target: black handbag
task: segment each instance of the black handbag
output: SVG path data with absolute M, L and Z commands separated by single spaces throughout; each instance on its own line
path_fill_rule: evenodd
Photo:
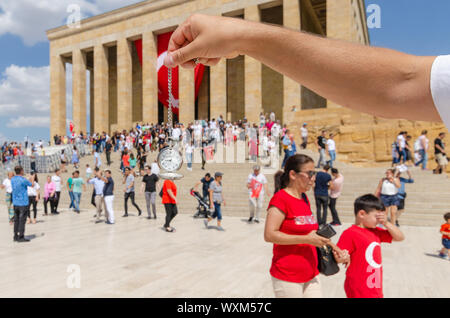
M 318 259 L 318 268 L 319 272 L 326 276 L 330 276 L 335 274 L 339 272 L 339 267 L 334 257 L 332 248 L 328 244 L 324 247 L 316 247 L 317 251 Z M 336 233 L 332 227 L 328 224 L 319 229 L 316 233 L 321 236 L 328 238 L 328 239 L 335 235 Z
M 162 199 L 163 195 L 163 190 L 162 187 L 160 193 L 159 191 L 159 195 Z
M 319 272 L 326 276 L 330 276 L 335 274 L 339 272 L 339 267 L 334 257 L 332 248 L 328 245 L 320 248 L 316 247 L 317 251 L 318 261 L 318 268 Z M 329 239 L 335 235 L 336 233 L 330 224 L 326 224 L 319 229 L 316 234 L 324 237 Z M 302 193 L 302 197 L 305 202 L 310 206 L 309 200 L 307 199 L 306 194 Z

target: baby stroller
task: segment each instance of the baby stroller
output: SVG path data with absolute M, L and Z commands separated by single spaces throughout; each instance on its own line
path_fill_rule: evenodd
M 196 198 L 199 204 L 197 208 L 197 212 L 194 214 L 194 218 L 206 218 L 211 215 L 211 211 L 210 211 L 208 203 L 205 201 L 203 199 L 199 192 L 195 191 L 192 189 L 191 188 L 190 193 L 191 195 Z

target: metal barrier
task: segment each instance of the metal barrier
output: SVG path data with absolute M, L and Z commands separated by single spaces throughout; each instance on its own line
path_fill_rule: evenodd
M 85 156 L 91 154 L 91 149 L 90 145 L 82 143 L 73 144 L 46 148 L 45 147 L 43 156 L 37 156 L 35 160 L 35 170 L 39 173 L 51 173 L 61 166 L 61 154 L 63 149 L 66 158 L 69 163 L 71 162 L 73 153 L 73 147 L 77 147 L 78 157 L 80 158 Z M 5 163 L 0 163 L 0 180 L 4 180 L 6 178 L 9 171 L 14 171 L 14 167 L 18 165 L 22 166 L 28 175 L 31 171 L 31 163 L 32 159 L 31 156 L 24 155 L 16 157 L 16 158 Z

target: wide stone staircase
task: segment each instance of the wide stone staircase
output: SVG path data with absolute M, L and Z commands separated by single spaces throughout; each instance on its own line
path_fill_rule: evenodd
M 185 177 L 175 182 L 178 188 L 178 208 L 180 213 L 194 214 L 198 204 L 197 200 L 189 194 L 191 188 L 209 171 L 212 175 L 217 171 L 224 172 L 223 182 L 226 204 L 223 208 L 224 223 L 227 216 L 241 216 L 244 221 L 248 218 L 248 194 L 246 186 L 246 181 L 254 163 L 247 162 L 243 163 L 206 163 L 205 170 L 201 170 L 201 164 L 193 163 L 193 171 L 187 171 L 185 163 L 180 171 Z M 450 211 L 450 181 L 446 175 L 433 175 L 431 171 L 422 171 L 418 168 L 410 169 L 416 183 L 406 185 L 407 196 L 405 213 L 400 218 L 400 224 L 423 226 L 439 226 L 443 221 L 443 214 Z M 369 168 L 357 167 L 337 161 L 336 166 L 345 177 L 343 193 L 337 202 L 337 208 L 342 222 L 353 222 L 353 203 L 356 197 L 368 193 L 374 193 L 379 181 L 384 175 L 387 166 Z M 123 193 L 124 186 L 122 174 L 119 169 L 119 153 L 113 153 L 111 169 L 115 183 L 115 198 L 114 203 L 115 213 L 118 223 L 124 210 Z M 136 177 L 136 202 L 143 211 L 143 216 L 147 216 L 144 194 L 140 192 L 142 183 L 142 177 Z M 93 211 L 94 207 L 90 204 L 92 191 L 92 186 L 88 185 L 88 190 L 83 193 L 81 201 L 81 213 L 85 213 L 89 210 Z M 63 189 L 59 210 L 64 214 L 70 203 L 67 188 Z M 86 162 L 93 166 L 93 156 L 87 156 L 80 161 L 80 168 L 81 176 L 85 178 Z M 157 200 L 157 212 L 161 222 L 165 215 L 164 208 L 158 195 Z M 307 194 L 311 202 L 313 214 L 316 212 L 313 192 L 309 190 Z M 300 152 L 311 156 L 317 163 L 318 155 L 310 150 L 303 150 Z M 266 174 L 269 184 L 269 191 L 273 193 L 273 174 Z M 73 166 L 69 166 L 68 173 L 62 173 L 64 184 L 73 170 Z M 158 154 L 155 152 L 148 155 L 147 163 L 152 163 Z M 129 213 L 136 216 L 138 211 L 128 202 Z M 40 176 L 40 185 L 44 186 L 46 174 Z M 105 168 L 106 158 L 102 153 L 103 168 Z M 270 199 L 266 196 L 264 210 Z M 328 222 L 331 222 L 331 214 L 328 210 Z M 261 215 L 265 217 L 265 210 Z M 201 194 L 201 186 L 198 189 Z M 40 203 L 39 209 L 43 208 Z

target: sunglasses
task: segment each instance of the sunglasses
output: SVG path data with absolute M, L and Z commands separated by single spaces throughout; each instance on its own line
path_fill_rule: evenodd
M 298 174 L 302 174 L 303 173 L 307 175 L 309 179 L 312 179 L 317 173 L 316 171 L 312 170 L 308 171 L 298 172 Z

